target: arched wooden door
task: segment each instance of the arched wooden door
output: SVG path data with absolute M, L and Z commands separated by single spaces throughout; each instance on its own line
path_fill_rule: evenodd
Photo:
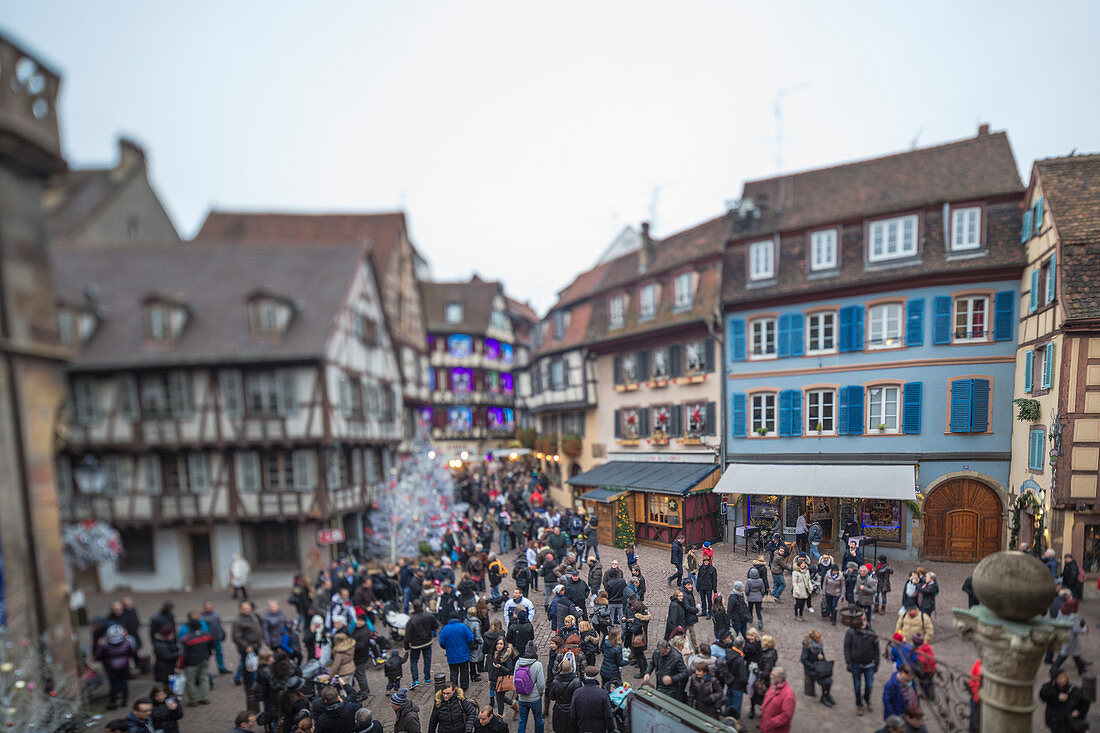
M 924 503 L 924 556 L 930 560 L 974 563 L 991 553 L 999 551 L 1002 546 L 1003 509 L 1000 499 L 992 488 L 974 479 L 962 478 L 948 481 L 934 489 Z

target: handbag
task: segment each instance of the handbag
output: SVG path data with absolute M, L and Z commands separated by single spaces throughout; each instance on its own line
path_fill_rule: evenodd
M 496 679 L 496 683 L 494 688 L 496 692 L 509 692 L 514 691 L 514 675 L 502 675 Z
M 644 629 L 632 637 L 630 646 L 633 648 L 643 648 L 647 646 L 648 642 L 646 631 Z
M 833 675 L 834 661 L 821 659 L 814 662 L 812 666 L 814 676 L 818 679 L 827 679 Z

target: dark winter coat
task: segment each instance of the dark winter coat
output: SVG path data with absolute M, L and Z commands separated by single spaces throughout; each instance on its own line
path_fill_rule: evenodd
M 696 585 L 701 595 L 704 592 L 712 594 L 717 590 L 718 584 L 717 571 L 712 563 L 703 563 L 700 567 L 697 573 L 697 581 Z
M 715 609 L 713 613 L 713 622 L 714 636 L 716 640 L 721 640 L 726 634 L 730 632 L 731 627 L 728 614 L 725 610 Z
M 419 709 L 412 701 L 408 701 L 396 714 L 393 729 L 393 733 L 422 733 L 421 724 L 419 718 Z
M 654 653 L 650 660 L 647 672 L 657 691 L 668 695 L 678 700 L 682 699 L 682 693 L 688 674 L 688 670 L 681 654 L 675 649 L 671 649 L 667 657 L 659 652 Z M 671 683 L 666 685 L 662 678 L 666 675 L 671 678 Z
M 237 646 L 238 652 L 243 656 L 248 646 L 258 653 L 262 644 L 263 638 L 262 625 L 258 615 L 253 613 L 246 615 L 238 615 L 233 625 L 232 636 L 233 642 Z
M 352 733 L 356 730 L 355 717 L 356 713 L 361 707 L 360 702 L 338 701 L 323 706 L 320 713 L 315 720 L 315 733 Z
M 1091 703 L 1081 689 L 1071 683 L 1064 688 L 1059 689 L 1052 680 L 1044 684 L 1040 690 L 1040 697 L 1046 704 L 1044 719 L 1047 726 L 1054 733 L 1068 732 L 1072 730 L 1070 725 L 1073 718 L 1072 714 L 1074 710 L 1080 712 L 1076 720 L 1085 720 Z M 1063 692 L 1069 698 L 1063 702 L 1058 699 Z
M 769 680 L 771 671 L 775 666 L 778 660 L 778 652 L 773 648 L 771 649 L 762 649 L 757 660 L 758 667 L 757 674 L 757 679 Z M 752 699 L 758 706 L 763 701 L 764 695 L 753 692 Z
M 179 726 L 178 722 L 183 716 L 183 705 L 181 701 L 176 699 L 176 706 L 175 710 L 168 709 L 167 701 L 154 704 L 151 718 L 152 718 L 154 729 L 163 733 L 179 733 Z
M 671 546 L 670 557 L 670 563 L 678 567 L 682 565 L 684 552 L 682 543 L 678 541 L 674 541 Z
M 432 614 L 426 611 L 412 614 L 406 625 L 405 632 L 405 648 L 422 648 L 431 644 L 435 633 L 440 627 L 438 619 Z
M 429 722 L 429 733 L 472 733 L 474 725 L 477 721 L 478 710 L 476 706 L 465 698 L 461 689 L 456 688 L 455 693 L 450 700 L 444 701 L 440 690 L 435 696 L 435 706 L 432 711 Z
M 521 608 L 516 611 L 515 620 L 509 624 L 506 636 L 506 641 L 514 647 L 518 653 L 522 654 L 528 642 L 534 640 L 534 634 L 533 625 L 528 621 L 526 608 Z
M 105 669 L 109 671 L 117 671 L 129 668 L 131 659 L 136 655 L 136 644 L 127 633 L 114 643 L 109 642 L 104 639 L 97 646 L 95 652 L 96 659 L 102 662 Z
M 565 589 L 565 595 L 573 604 L 579 608 L 585 607 L 589 589 L 588 585 L 582 580 L 573 581 L 571 578 L 562 583 Z
M 596 563 L 590 566 L 588 577 L 588 584 L 591 589 L 599 589 L 603 582 L 603 574 L 604 576 L 602 565 L 597 561 Z
M 723 678 L 728 687 L 736 691 L 745 692 L 749 674 L 748 665 L 743 653 L 731 648 L 726 650 Z
M 849 628 L 845 634 L 844 639 L 844 653 L 845 663 L 848 669 L 857 666 L 865 666 L 872 663 L 876 672 L 878 668 L 880 655 L 878 638 L 870 630 Z
M 665 632 L 663 638 L 667 640 L 671 637 L 675 628 L 683 626 L 686 630 L 684 605 L 682 601 L 673 596 L 670 600 L 669 608 L 666 620 Z
M 596 680 L 586 680 L 582 686 L 575 691 L 571 705 L 573 730 L 579 733 L 610 733 L 616 729 L 614 714 L 608 693 L 598 685 Z
M 637 590 L 637 595 L 640 600 L 644 601 L 647 585 L 644 576 L 640 574 L 632 575 L 632 580 Z
M 926 614 L 932 614 L 936 606 L 936 600 L 939 590 L 938 583 L 935 581 L 922 582 L 919 587 L 919 604 L 922 611 Z
M 580 688 L 581 683 L 574 671 L 566 673 L 558 673 L 548 686 L 548 693 L 554 704 L 552 712 L 552 728 L 555 733 L 572 733 L 571 712 L 570 705 L 575 691 Z
M 565 618 L 568 616 L 574 616 L 575 620 L 581 618 L 581 613 L 575 604 L 563 593 L 556 596 L 554 609 L 556 622 L 555 629 L 560 630 L 564 628 L 565 624 Z
M 626 587 L 626 582 L 621 574 L 612 574 L 611 576 L 605 575 L 604 584 L 604 588 L 607 592 L 609 604 L 613 606 L 622 604 L 624 596 L 624 591 Z
M 692 673 L 688 678 L 686 703 L 695 709 L 710 717 L 716 717 L 718 706 L 724 698 L 724 691 L 723 686 L 717 678 L 709 673 L 700 679 L 696 674 Z
M 181 667 L 191 667 L 205 665 L 214 651 L 214 644 L 211 634 L 207 631 L 200 628 L 187 634 L 180 639 L 181 656 Z
M 726 611 L 730 624 L 737 623 L 749 623 L 753 618 L 744 593 L 731 592 L 728 597 L 726 607 Z
M 600 673 L 603 678 L 609 680 L 614 680 L 621 679 L 621 668 L 627 666 L 627 662 L 624 656 L 622 645 L 612 645 L 605 639 L 602 644 L 601 650 L 603 655 L 600 669 Z
M 686 626 L 694 626 L 698 621 L 698 608 L 695 596 L 693 592 L 685 589 L 683 591 L 683 605 L 685 616 L 685 622 Z
M 825 675 L 818 662 L 828 661 L 825 656 L 823 646 L 821 642 L 809 641 L 803 644 L 800 660 L 803 666 L 804 672 L 807 678 L 811 679 L 820 684 L 827 685 L 832 683 L 832 678 L 831 674 Z

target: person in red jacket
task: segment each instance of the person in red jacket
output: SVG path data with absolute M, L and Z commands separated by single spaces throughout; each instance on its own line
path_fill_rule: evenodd
M 761 710 L 760 729 L 761 733 L 789 733 L 791 729 L 796 703 L 794 692 L 787 683 L 785 670 L 781 667 L 774 667 L 771 672 L 771 686 L 766 693 Z
M 981 668 L 981 661 L 979 657 L 975 662 L 970 671 L 970 678 L 968 685 L 971 692 L 970 710 L 970 714 L 968 730 L 971 733 L 978 733 L 980 730 L 980 714 L 981 710 L 980 693 L 982 673 Z

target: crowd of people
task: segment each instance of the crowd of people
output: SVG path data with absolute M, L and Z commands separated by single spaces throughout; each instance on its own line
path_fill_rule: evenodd
M 740 729 L 742 717 L 758 720 L 761 732 L 790 731 L 797 703 L 773 636 L 765 632 L 764 605 L 782 604 L 789 586 L 795 621 L 805 622 L 819 612 L 822 624 L 844 617 L 843 660 L 852 680 L 856 715 L 881 712 L 885 731 L 922 731 L 925 703 L 936 696 L 935 616 L 939 588 L 935 573 L 919 567 L 905 575 L 895 616 L 889 607 L 893 570 L 885 555 L 868 562 L 857 539 L 849 542 L 839 562 L 818 550 L 820 527 L 802 522 L 793 544 L 776 537 L 742 577 L 720 577 L 709 542 L 689 547 L 679 537 L 671 547 L 665 627 L 651 629 L 653 594 L 633 547 L 601 558 L 596 518 L 544 502 L 544 476 L 502 472 L 469 480 L 461 488 L 469 510 L 444 536 L 436 555 L 398 558 L 390 564 L 345 557 L 311 577 L 299 575 L 285 605 L 270 600 L 261 614 L 247 597 L 249 567 L 237 556 L 232 569 L 234 597 L 241 599 L 229 631 L 210 603 L 177 621 L 170 601 L 149 622 L 151 654 L 144 653 L 139 619 L 131 598 L 123 598 L 93 624 L 93 648 L 109 683 L 108 709 L 129 708 L 131 667 L 150 667 L 156 684 L 107 730 L 143 733 L 179 731 L 185 707 L 208 705 L 214 670 L 242 688 L 242 708 L 231 731 L 262 730 L 268 733 L 382 733 L 383 727 L 366 704 L 372 693 L 367 671 L 381 668 L 387 684 L 380 693 L 393 712 L 395 733 L 504 733 L 514 723 L 518 732 L 599 733 L 620 729 L 627 686 L 648 685 L 705 715 Z M 1089 701 L 1065 670 L 1068 659 L 1085 672 L 1079 637 L 1088 630 L 1077 615 L 1078 584 L 1065 585 L 1063 567 L 1047 562 L 1062 587 L 1051 614 L 1072 622 L 1072 639 L 1052 659 L 1051 681 L 1041 689 L 1050 730 L 1069 730 L 1087 714 Z M 807 688 L 826 707 L 833 707 L 834 660 L 819 629 L 809 629 L 797 654 Z M 971 729 L 976 731 L 981 669 L 978 662 L 971 671 Z M 409 692 L 431 684 L 430 710 L 420 708 Z M 551 629 L 550 641 L 541 649 L 533 625 L 543 617 Z M 238 651 L 236 668 L 227 667 L 222 646 L 231 643 Z M 889 664 L 889 674 L 879 691 L 874 688 L 881 664 Z M 487 681 L 485 699 L 476 699 L 470 684 Z M 712 635 L 696 628 L 709 620 Z

